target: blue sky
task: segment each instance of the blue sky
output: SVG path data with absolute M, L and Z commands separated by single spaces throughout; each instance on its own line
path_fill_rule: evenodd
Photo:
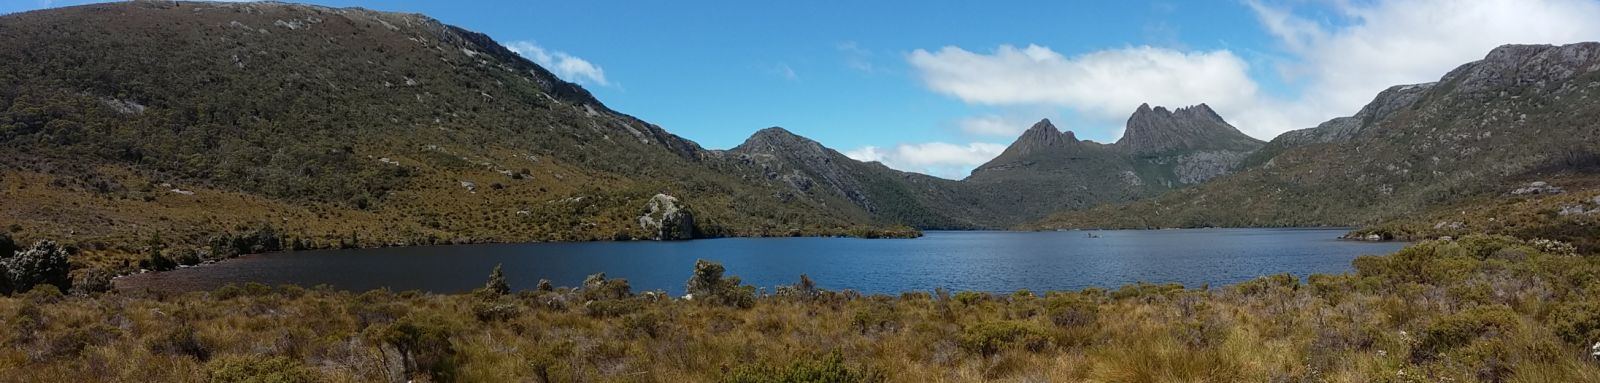
M 895 168 L 957 178 L 993 156 L 1031 123 L 1045 117 L 1082 138 L 1111 142 L 1120 136 L 1123 121 L 1141 102 L 1176 107 L 1205 101 L 1245 132 L 1262 139 L 1354 111 L 1388 85 L 1433 81 L 1454 66 L 1483 57 L 1492 47 L 1506 43 L 1560 43 L 1600 39 L 1600 5 L 1594 0 L 1307 0 L 970 2 L 966 1 L 767 2 L 733 1 L 309 0 L 315 4 L 423 13 L 449 23 L 485 33 L 587 88 L 614 109 L 640 117 L 711 148 L 730 148 L 761 127 L 782 126 L 860 159 L 881 161 Z M 7 13 L 90 1 L 2 0 L 0 12 Z

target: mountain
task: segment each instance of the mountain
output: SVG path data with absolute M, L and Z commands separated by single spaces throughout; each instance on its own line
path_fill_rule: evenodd
M 830 204 L 846 203 L 860 208 L 871 221 L 886 224 L 899 224 L 928 229 L 966 229 L 994 227 L 990 222 L 993 218 L 974 208 L 976 202 L 958 182 L 930 176 L 893 170 L 880 163 L 857 161 L 821 144 L 778 127 L 760 130 L 740 145 L 726 151 L 714 151 L 713 155 L 729 173 L 756 175 L 749 180 L 784 190 L 781 200 L 807 199 Z
M 661 235 L 649 213 L 662 193 L 693 215 L 694 232 L 702 236 L 860 233 L 884 227 L 863 209 L 842 200 L 777 198 L 788 190 L 747 180 L 764 176 L 724 165 L 722 155 L 603 104 L 580 86 L 565 81 L 484 36 L 420 15 L 275 3 L 138 2 L 70 7 L 0 16 L 0 186 L 0 222 L 18 229 L 20 236 L 61 239 L 94 253 L 139 254 L 159 243 L 186 244 L 228 242 L 227 234 L 269 233 L 297 246 L 369 246 L 412 243 L 649 238 Z
M 1082 209 L 1106 203 L 1128 201 L 1203 182 L 1214 177 L 1230 173 L 1251 153 L 1261 147 L 1262 143 L 1240 132 L 1205 104 L 1170 111 L 1163 107 L 1151 107 L 1147 104 L 1138 107 L 1128 120 L 1123 138 L 1110 145 L 1077 139 L 1074 133 L 1059 131 L 1047 118 L 1032 126 L 996 158 L 978 167 L 962 182 L 973 188 L 990 210 L 1005 212 L 997 223 L 1008 226 L 1041 218 L 1051 212 Z
M 1464 201 L 1503 194 L 1535 179 L 1565 174 L 1591 174 L 1600 169 L 1600 109 L 1593 106 L 1600 97 L 1600 42 L 1563 45 L 1508 45 L 1494 49 L 1484 59 L 1457 67 L 1434 83 L 1393 87 L 1383 92 L 1353 116 L 1337 118 L 1313 128 L 1284 133 L 1248 159 L 1244 171 L 1193 187 L 1136 202 L 1056 215 L 1034 226 L 1043 228 L 1090 227 L 1298 226 L 1370 224 L 1424 213 Z

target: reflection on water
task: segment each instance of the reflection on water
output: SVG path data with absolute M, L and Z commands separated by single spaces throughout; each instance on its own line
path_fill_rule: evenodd
M 163 273 L 138 275 L 117 280 L 120 288 L 178 291 L 214 288 L 230 282 L 313 285 L 328 284 L 341 289 L 362 290 L 380 288 L 456 293 L 481 286 L 491 268 L 502 263 L 513 289 L 531 288 L 543 277 L 560 286 L 577 286 L 587 275 L 603 271 L 610 278 L 627 278 L 636 291 L 663 289 L 679 295 L 696 259 L 716 260 L 750 284 L 765 287 L 794 283 L 800 273 L 808 273 L 822 288 L 853 289 L 868 293 L 893 293 L 942 287 L 958 290 L 1005 292 L 1026 288 L 1034 291 L 1110 287 L 1136 282 L 1178 282 L 1188 286 L 1232 284 L 1266 274 L 1289 273 L 1302 277 L 1313 273 L 1340 273 L 1350 270 L 1350 260 L 1359 255 L 1392 253 L 1404 244 L 1339 241 L 1343 229 L 1198 229 L 1192 230 L 1096 231 L 1094 238 L 1084 232 L 930 232 L 918 239 L 793 238 L 736 238 L 672 242 L 611 242 L 500 244 L 315 251 L 258 255 L 205 266 Z

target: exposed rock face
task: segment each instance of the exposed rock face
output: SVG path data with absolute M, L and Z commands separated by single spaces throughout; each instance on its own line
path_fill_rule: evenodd
M 1059 131 L 1049 119 L 1042 119 L 1027 130 L 1004 151 L 1000 157 L 1019 158 L 1027 156 L 1031 154 L 1043 152 L 1053 147 L 1080 142 L 1072 131 Z
M 695 238 L 694 220 L 693 215 L 685 206 L 680 206 L 677 198 L 664 194 L 656 194 L 647 202 L 644 215 L 638 218 L 641 227 L 653 232 L 653 240 L 686 240 Z
M 1129 118 L 1124 135 L 1115 145 L 1126 151 L 1137 161 L 1155 165 L 1171 175 L 1166 181 L 1175 181 L 1179 185 L 1195 184 L 1236 171 L 1247 156 L 1261 147 L 1264 143 L 1244 134 L 1227 122 L 1205 103 L 1171 111 L 1159 106 L 1153 108 L 1143 103 Z
M 1244 134 L 1228 123 L 1207 105 L 1203 104 L 1181 108 L 1171 111 L 1159 106 L 1153 108 L 1146 104 L 1141 104 L 1128 120 L 1124 136 L 1115 143 L 1135 156 L 1153 156 L 1177 151 L 1220 150 L 1249 152 L 1259 148 L 1262 142 Z
M 1433 87 L 1437 83 L 1424 83 L 1418 84 L 1393 86 L 1381 92 L 1358 112 L 1351 116 L 1334 118 L 1315 127 L 1286 132 L 1274 139 L 1270 145 L 1277 146 L 1295 146 L 1322 143 L 1341 142 L 1349 140 L 1364 130 L 1375 126 L 1376 122 L 1386 118 L 1401 110 L 1411 107 L 1425 92 Z

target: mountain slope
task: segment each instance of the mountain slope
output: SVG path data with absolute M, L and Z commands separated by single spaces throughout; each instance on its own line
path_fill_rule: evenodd
M 419 15 L 274 3 L 125 2 L 55 9 L 0 16 L 0 180 L 0 222 L 21 226 L 27 235 L 78 242 L 91 251 L 137 253 L 147 238 L 162 236 L 167 243 L 203 243 L 216 233 L 270 228 L 286 237 L 315 246 L 476 241 L 568 240 L 651 237 L 638 219 L 653 194 L 673 195 L 696 212 L 696 227 L 703 235 L 769 235 L 842 233 L 872 222 L 854 204 L 773 199 L 780 190 L 743 181 L 747 174 L 728 174 L 705 162 L 709 152 L 652 124 L 609 109 L 577 85 L 566 82 L 483 36 Z
M 786 191 L 782 199 L 809 199 L 831 203 L 843 202 L 859 207 L 873 220 L 885 224 L 900 224 L 929 229 L 966 229 L 990 227 L 994 218 L 972 208 L 976 203 L 959 182 L 925 175 L 894 170 L 875 162 L 867 163 L 854 160 L 817 142 L 794 134 L 780 127 L 760 130 L 740 145 L 729 150 L 714 152 L 715 156 L 730 173 L 758 175 L 750 181 L 769 184 Z
M 1276 226 L 1335 225 L 1366 224 L 1425 212 L 1437 207 L 1503 191 L 1528 178 L 1550 173 L 1593 172 L 1600 161 L 1600 109 L 1593 106 L 1600 97 L 1600 43 L 1584 43 L 1561 46 L 1511 45 L 1496 48 L 1482 60 L 1463 65 L 1432 84 L 1395 87 L 1384 92 L 1355 116 L 1336 119 L 1312 129 L 1285 133 L 1254 157 L 1248 170 L 1191 188 L 1134 203 L 1056 215 L 1036 226 L 1046 228 L 1083 227 Z

